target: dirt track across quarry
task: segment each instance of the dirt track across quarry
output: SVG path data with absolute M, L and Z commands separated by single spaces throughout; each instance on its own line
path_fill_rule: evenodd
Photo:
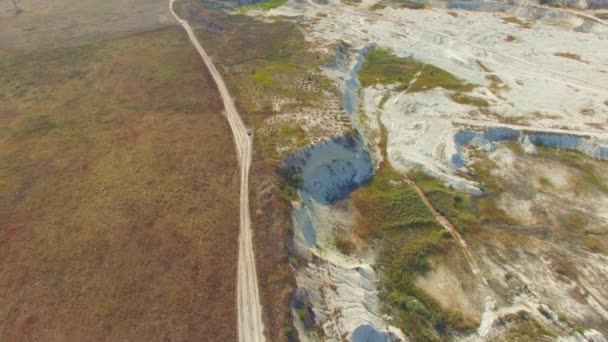
M 240 228 L 238 254 L 237 288 L 238 336 L 239 341 L 265 341 L 264 337 L 255 260 L 253 249 L 250 219 L 248 182 L 252 151 L 252 142 L 230 95 L 224 81 L 209 56 L 202 47 L 188 22 L 182 19 L 174 12 L 173 7 L 174 0 L 170 0 L 169 7 L 172 14 L 185 30 L 194 46 L 201 56 L 216 84 L 224 104 L 225 112 L 234 136 L 241 173 L 240 208 Z

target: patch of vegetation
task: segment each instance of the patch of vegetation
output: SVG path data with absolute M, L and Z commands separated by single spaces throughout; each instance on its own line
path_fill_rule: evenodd
M 297 66 L 284 61 L 279 61 L 277 62 L 271 63 L 264 65 L 260 68 L 255 70 L 255 72 L 253 76 L 253 80 L 259 84 L 265 86 L 271 86 L 275 80 L 273 77 L 276 75 L 288 75 L 293 73 L 297 71 Z
M 534 318 L 524 311 L 521 311 L 515 314 L 506 315 L 499 320 L 498 324 L 509 327 L 507 334 L 498 338 L 497 340 L 503 342 L 516 342 L 514 341 L 531 342 L 545 340 L 551 340 L 557 336 L 549 332 L 538 323 Z
M 597 190 L 603 192 L 608 193 L 608 184 L 605 183 L 598 170 L 597 162 L 592 161 L 589 157 L 578 151 L 564 150 L 559 150 L 554 148 L 540 147 L 538 149 L 540 155 L 557 161 L 576 169 L 578 171 L 578 175 L 576 178 L 576 189 L 580 192 L 585 192 Z M 602 164 L 606 164 L 606 162 L 598 162 Z
M 489 89 L 495 95 L 500 97 L 500 94 L 502 91 L 509 90 L 509 86 L 504 83 L 502 79 L 495 75 L 490 73 L 493 73 L 488 67 L 481 62 L 482 61 L 477 60 L 477 63 L 486 74 L 485 78 L 490 81 Z
M 581 62 L 586 63 L 582 58 L 580 55 L 574 53 L 568 52 L 558 52 L 554 53 L 554 55 L 559 57 L 566 58 L 574 60 Z
M 354 241 L 350 238 L 341 234 L 337 234 L 335 237 L 335 245 L 338 250 L 342 253 L 346 255 L 350 255 L 354 253 L 357 249 L 357 247 Z
M 453 243 L 449 234 L 439 225 L 413 188 L 408 185 L 401 174 L 384 164 L 369 182 L 353 194 L 353 202 L 361 215 L 358 219 L 357 233 L 362 236 L 383 236 L 383 246 L 378 258 L 378 264 L 381 270 L 381 296 L 397 325 L 415 340 L 436 340 L 438 336 L 444 336 L 456 331 L 462 332 L 474 328 L 474 323 L 465 320 L 459 313 L 449 311 L 443 308 L 430 296 L 415 286 L 416 277 L 430 270 L 427 257 L 445 250 L 448 244 Z
M 388 94 L 382 97 L 380 102 L 379 103 L 379 108 L 382 109 L 384 108 L 384 106 L 390 97 Z
M 532 27 L 532 22 L 524 21 L 515 16 L 510 16 L 506 17 L 502 17 L 501 19 L 505 22 L 515 24 L 522 28 L 524 28 L 528 29 Z
M 426 4 L 420 1 L 406 0 L 392 0 L 391 2 L 395 7 L 402 8 L 414 9 L 418 10 L 419 9 L 424 9 L 428 7 Z
M 378 236 L 383 232 L 389 230 L 396 230 L 419 226 L 431 225 L 435 224 L 435 220 L 415 191 L 405 183 L 402 175 L 386 165 L 379 170 L 367 184 L 353 193 L 353 200 L 361 215 L 358 221 L 357 233 L 362 237 L 371 236 Z
M 545 5 L 547 5 L 553 7 L 567 7 L 567 1 L 565 0 L 540 0 L 540 4 Z
M 369 8 L 372 10 L 377 10 L 385 8 L 388 6 L 391 6 L 399 8 L 405 8 L 417 10 L 429 8 L 427 4 L 421 1 L 411 0 L 383 0 L 376 3 Z
M 452 96 L 452 100 L 457 103 L 469 105 L 477 107 L 484 107 L 484 108 L 489 106 L 489 104 L 485 99 L 460 93 L 457 93 Z
M 291 22 L 277 20 L 271 23 L 263 22 L 247 16 L 216 11 L 200 5 L 196 2 L 187 1 L 176 4 L 176 10 L 192 23 L 199 39 L 215 62 L 230 89 L 240 113 L 247 119 L 253 119 L 259 122 L 272 113 L 272 101 L 277 98 L 288 100 L 290 106 L 299 108 L 319 105 L 322 95 L 322 90 L 333 91 L 332 84 L 321 76 L 319 68 L 322 62 L 315 53 L 311 52 L 301 32 L 295 24 Z M 278 1 L 268 1 L 258 6 L 276 5 Z M 300 87 L 307 82 L 311 87 Z M 213 27 L 209 28 L 208 23 L 213 23 Z M 221 27 L 221 31 L 212 28 Z
M 255 8 L 259 8 L 265 11 L 282 6 L 283 5 L 288 1 L 286 0 L 267 0 L 267 1 L 251 5 L 251 7 Z
M 470 92 L 474 87 L 474 85 L 464 82 L 452 74 L 442 69 L 432 65 L 425 65 L 420 75 L 414 83 L 407 90 L 411 92 L 424 91 L 439 87 L 450 90 L 461 92 Z
M 291 167 L 284 166 L 277 169 L 276 173 L 275 178 L 276 183 L 282 195 L 286 200 L 290 201 L 294 201 L 298 200 L 297 190 L 301 188 L 303 184 L 304 180 L 302 174 L 298 173 Z
M 291 338 L 294 334 L 294 329 L 290 326 L 285 326 L 283 329 L 284 336 L 288 338 Z
M 538 177 L 538 182 L 542 190 L 543 189 L 549 189 L 553 188 L 553 186 L 549 179 L 543 176 L 539 176 L 541 177 Z
M 413 78 L 416 73 L 422 68 L 423 64 L 410 57 L 399 57 L 395 55 L 388 49 L 377 48 L 370 51 L 361 70 L 359 77 L 361 84 L 365 87 L 377 84 L 382 84 L 386 85 L 395 84 L 399 84 L 399 88 L 404 89 Z
M 475 179 L 481 183 L 482 190 L 486 193 L 480 197 L 474 197 L 471 201 L 473 211 L 481 223 L 497 224 L 502 225 L 511 225 L 518 223 L 506 213 L 503 209 L 499 208 L 497 202 L 499 197 L 502 192 L 503 186 L 498 177 L 491 174 L 492 169 L 498 168 L 496 164 L 487 158 L 483 157 L 475 161 L 471 166 L 475 174 Z M 522 148 L 516 145 L 506 144 L 510 148 Z
M 384 159 L 373 178 L 352 194 L 352 200 L 360 215 L 356 232 L 363 237 L 382 237 L 383 245 L 378 257 L 378 265 L 380 269 L 380 296 L 397 325 L 414 340 L 432 341 L 455 332 L 463 332 L 474 328 L 476 324 L 465 319 L 460 313 L 447 310 L 443 308 L 423 290 L 415 286 L 415 279 L 429 270 L 428 256 L 446 251 L 453 242 L 450 235 L 435 219 L 415 190 L 405 182 L 403 175 L 391 168 L 386 161 L 386 129 L 380 124 L 380 146 Z M 428 177 L 427 182 L 437 182 Z
M 378 258 L 378 265 L 382 272 L 380 293 L 382 298 L 388 303 L 390 313 L 398 326 L 415 340 L 435 341 L 439 335 L 444 337 L 455 332 L 464 332 L 475 328 L 475 324 L 463 318 L 460 313 L 447 310 L 439 305 L 434 299 L 421 289 L 415 286 L 415 279 L 429 270 L 427 256 L 440 253 L 453 243 L 448 232 L 437 225 L 427 225 L 390 232 L 385 240 L 385 244 Z
M 433 206 L 440 214 L 449 219 L 451 223 L 455 225 L 460 232 L 464 234 L 470 233 L 479 230 L 481 224 L 479 217 L 478 198 L 475 198 L 468 194 L 456 191 L 447 187 L 439 180 L 421 172 L 413 172 L 408 176 L 422 189 Z
M 517 40 L 517 37 L 513 35 L 510 34 L 505 37 L 505 41 L 509 42 L 513 42 Z
M 387 7 L 384 0 L 382 0 L 377 2 L 371 6 L 370 5 L 370 10 L 375 11 L 375 10 L 379 10 L 383 9 Z
M 294 23 L 277 19 L 271 23 L 261 21 L 247 16 L 227 13 L 207 8 L 194 1 L 176 3 L 176 8 L 181 15 L 192 23 L 199 39 L 213 59 L 235 99 L 235 104 L 246 122 L 258 132 L 256 143 L 262 146 L 261 151 L 265 159 L 278 163 L 284 155 L 306 145 L 310 137 L 320 133 L 314 130 L 306 131 L 295 122 L 268 125 L 267 119 L 275 114 L 274 107 L 275 101 L 282 101 L 281 110 L 297 112 L 311 108 L 322 110 L 327 93 L 338 93 L 330 79 L 320 73 L 320 65 L 326 62 L 325 57 L 311 50 L 302 33 Z M 222 27 L 221 31 L 213 28 Z
M 359 76 L 361 82 L 364 87 L 376 84 L 382 84 L 386 85 L 397 84 L 397 90 L 402 90 L 407 89 L 412 92 L 429 90 L 438 87 L 451 90 L 466 92 L 472 90 L 474 86 L 464 82 L 448 72 L 432 65 L 426 65 L 410 57 L 399 57 L 395 55 L 388 49 L 374 49 L 368 55 Z M 420 74 L 414 83 L 410 85 L 410 83 L 419 71 Z
M 583 244 L 586 248 L 592 252 L 597 253 L 599 253 L 608 254 L 608 244 L 602 243 L 598 237 L 594 236 L 585 236 L 583 239 Z
M 271 126 L 264 127 L 264 129 L 260 129 L 258 135 L 258 143 L 265 158 L 271 161 L 278 162 L 287 154 L 294 150 L 304 147 L 309 144 L 309 135 L 299 124 L 292 122 L 282 122 L 282 123 Z

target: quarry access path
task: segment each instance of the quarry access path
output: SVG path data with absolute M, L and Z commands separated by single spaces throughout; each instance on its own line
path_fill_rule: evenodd
M 430 201 L 423 190 L 412 180 L 408 177 L 404 177 L 407 184 L 413 188 L 426 207 L 441 226 L 450 233 L 452 237 L 458 244 L 461 248 L 472 272 L 481 279 L 484 284 L 488 286 L 488 283 L 482 272 L 476 259 L 469 248 L 466 242 L 457 229 L 446 217 L 439 213 Z
M 237 291 L 237 312 L 238 340 L 242 342 L 260 342 L 265 341 L 256 268 L 252 239 L 249 202 L 249 173 L 252 155 L 252 140 L 236 108 L 224 81 L 220 74 L 198 40 L 193 30 L 187 21 L 180 18 L 173 9 L 174 0 L 170 0 L 169 9 L 171 13 L 187 33 L 190 40 L 200 55 L 208 69 L 220 93 L 225 109 L 225 115 L 229 123 L 234 137 L 240 169 L 241 178 L 240 191 L 240 228 L 238 246 Z

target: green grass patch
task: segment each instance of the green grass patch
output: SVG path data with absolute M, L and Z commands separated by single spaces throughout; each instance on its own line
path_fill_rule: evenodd
M 380 125 L 380 144 L 384 159 L 373 178 L 352 194 L 352 200 L 359 214 L 356 231 L 360 237 L 382 237 L 382 247 L 378 257 L 378 265 L 380 269 L 380 296 L 391 316 L 395 318 L 395 323 L 414 340 L 427 341 L 437 340 L 437 336 L 445 337 L 455 332 L 463 332 L 474 328 L 475 324 L 464 319 L 461 314 L 444 309 L 423 290 L 415 286 L 415 279 L 429 270 L 427 257 L 433 254 L 440 253 L 453 243 L 450 235 L 435 219 L 415 190 L 405 182 L 404 176 L 392 168 L 386 161 L 386 129 Z M 430 177 L 420 178 L 427 188 L 441 188 L 439 181 Z
M 450 220 L 451 223 L 455 225 L 460 232 L 464 234 L 474 232 L 480 229 L 481 225 L 479 218 L 478 199 L 466 193 L 456 191 L 447 187 L 439 180 L 420 172 L 414 172 L 409 175 L 425 193 L 435 209 L 442 215 Z
M 297 66 L 290 63 L 286 61 L 278 61 L 266 64 L 256 70 L 253 76 L 254 81 L 262 85 L 266 86 L 270 86 L 277 79 L 274 77 L 279 77 L 283 75 L 288 76 L 293 74 L 297 72 Z
M 376 84 L 399 84 L 399 88 L 405 88 L 417 72 L 422 68 L 423 64 L 409 57 L 399 57 L 395 55 L 388 49 L 377 48 L 370 51 L 361 70 L 359 78 L 364 87 L 370 86 Z
M 465 320 L 461 314 L 443 308 L 422 289 L 415 286 L 415 279 L 429 270 L 428 256 L 440 253 L 453 243 L 448 232 L 436 225 L 430 225 L 413 228 L 409 228 L 387 234 L 387 238 L 378 258 L 378 266 L 382 272 L 380 292 L 380 296 L 387 304 L 389 312 L 394 319 L 396 324 L 414 340 L 427 341 L 440 340 L 436 337 L 445 338 L 455 332 L 464 332 L 475 328 L 475 323 Z
M 489 104 L 485 99 L 460 93 L 457 93 L 452 96 L 452 100 L 457 103 L 469 105 L 477 107 L 484 107 L 484 108 L 489 106 Z
M 371 235 L 379 236 L 383 231 L 435 224 L 435 220 L 424 204 L 413 189 L 404 182 L 403 176 L 388 166 L 383 166 L 368 183 L 353 194 L 353 200 L 361 215 L 358 221 L 357 233 L 363 237 Z
M 447 71 L 432 65 L 425 65 L 423 71 L 414 84 L 411 85 L 409 89 L 410 92 L 424 91 L 439 87 L 450 90 L 462 92 L 470 92 L 474 87 L 474 85 L 466 83 Z
M 417 10 L 421 9 L 425 9 L 429 6 L 424 3 L 415 1 L 407 0 L 392 0 L 391 2 L 395 7 L 413 9 Z
M 245 7 L 248 8 L 258 8 L 263 10 L 266 11 L 279 7 L 283 5 L 288 1 L 286 0 L 267 0 L 267 1 L 248 6 Z
M 388 6 L 392 6 L 398 8 L 404 8 L 417 10 L 429 8 L 427 4 L 421 2 L 409 0 L 381 0 L 370 7 L 371 10 L 377 10 L 385 8 Z
M 382 84 L 386 85 L 397 84 L 397 89 L 402 90 L 407 89 L 413 92 L 429 90 L 438 87 L 451 90 L 466 92 L 472 90 L 474 86 L 464 82 L 448 72 L 432 65 L 426 65 L 410 57 L 399 57 L 394 54 L 389 49 L 374 49 L 368 55 L 360 73 L 359 79 L 364 87 L 376 84 Z M 418 72 L 422 72 L 416 80 L 410 87 L 409 84 Z
M 452 241 L 449 233 L 440 226 L 415 191 L 404 181 L 404 177 L 385 163 L 369 182 L 353 193 L 352 199 L 359 213 L 357 232 L 360 236 L 367 237 L 371 236 L 382 237 L 382 246 L 378 259 L 378 265 L 381 269 L 380 288 L 381 297 L 398 326 L 415 340 L 435 340 L 437 336 L 446 336 L 457 331 L 462 332 L 474 327 L 473 323 L 465 320 L 460 314 L 444 309 L 430 296 L 415 286 L 416 277 L 430 270 L 427 257 L 445 250 Z
M 296 191 L 301 188 L 303 184 L 304 180 L 302 174 L 298 173 L 291 167 L 284 166 L 284 167 L 277 168 L 274 179 L 282 195 L 286 200 L 291 201 L 296 201 L 299 197 Z
M 283 158 L 290 152 L 304 147 L 310 143 L 309 135 L 299 124 L 291 122 L 281 122 L 283 123 L 273 125 L 260 130 L 257 134 L 258 139 L 258 143 L 262 152 L 267 160 L 271 160 L 277 162 Z

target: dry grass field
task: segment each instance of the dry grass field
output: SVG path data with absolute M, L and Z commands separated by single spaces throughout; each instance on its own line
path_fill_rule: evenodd
M 74 46 L 86 42 L 92 42 L 132 33 L 147 31 L 175 23 L 168 10 L 168 0 L 106 0 L 102 1 L 90 0 L 17 0 L 17 5 L 23 10 L 18 16 L 14 16 L 12 1 L 4 0 L 0 2 L 0 54 L 9 50 L 30 50 L 42 47 Z
M 226 341 L 236 340 L 235 289 L 239 178 L 233 141 L 216 89 L 203 64 L 180 28 L 171 27 L 85 45 L 5 54 L 0 59 L 0 341 L 91 341 L 108 340 L 153 341 L 157 340 Z

